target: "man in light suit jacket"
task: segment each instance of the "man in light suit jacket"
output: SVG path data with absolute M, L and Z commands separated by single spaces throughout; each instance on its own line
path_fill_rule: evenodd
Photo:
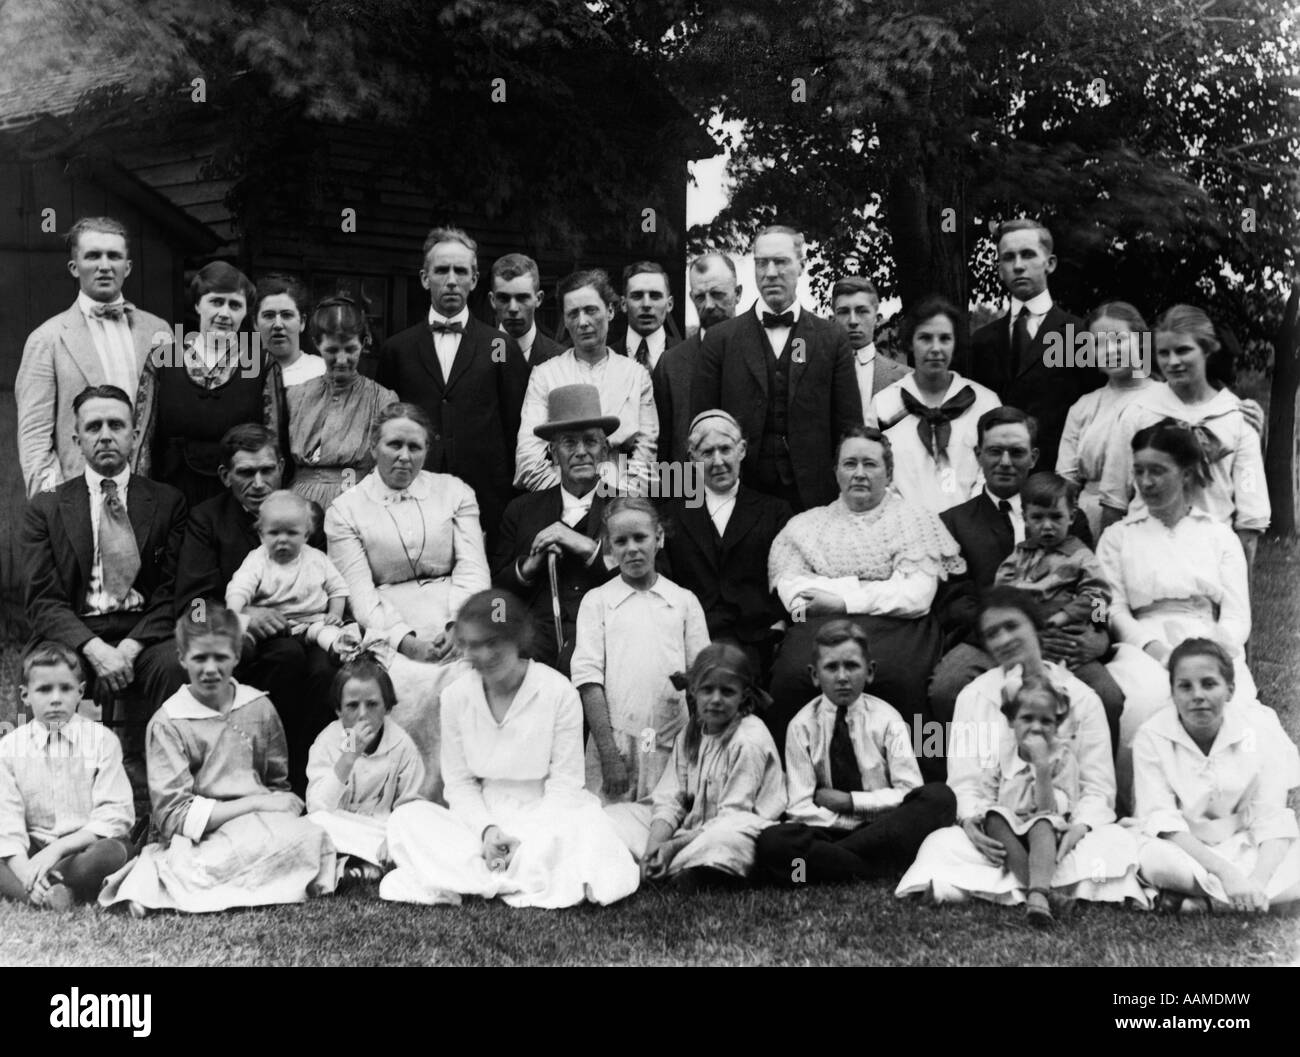
M 141 392 L 141 376 L 154 347 L 172 344 L 171 326 L 162 319 L 138 309 L 122 297 L 123 284 L 131 269 L 126 228 L 113 218 L 93 217 L 78 220 L 68 232 L 69 271 L 80 287 L 75 305 L 37 327 L 27 340 L 15 384 L 20 464 L 29 497 L 79 475 L 84 467 L 83 453 L 74 438 L 73 398 L 88 386 L 115 385 L 135 403 L 140 423 L 148 420 L 151 397 L 148 386 Z
M 664 462 L 685 462 L 688 458 L 687 435 L 692 417 L 690 393 L 691 382 L 707 329 L 735 317 L 738 300 L 743 289 L 738 282 L 734 263 L 728 255 L 718 252 L 706 252 L 692 262 L 688 273 L 689 291 L 699 319 L 699 328 L 694 334 L 665 351 L 652 371 L 654 398 L 660 421 L 658 458 Z
M 491 300 L 498 329 L 516 341 L 530 370 L 565 351 L 563 346 L 543 334 L 536 324 L 534 315 L 544 299 L 538 265 L 532 258 L 520 253 L 512 253 L 499 258 L 491 268 Z
M 424 470 L 455 475 L 474 489 L 489 547 L 494 543 L 504 509 L 512 497 L 513 454 L 530 369 L 515 339 L 471 317 L 466 299 L 478 283 L 477 244 L 466 233 L 454 228 L 434 228 L 425 241 L 421 283 L 431 296 L 429 318 L 391 337 L 381 349 L 375 381 L 395 391 L 401 400 L 422 406 L 433 424 Z
M 862 276 L 848 276 L 837 281 L 832 288 L 832 302 L 835 321 L 847 332 L 853 352 L 855 370 L 864 411 L 870 410 L 872 397 L 887 386 L 911 373 L 911 369 L 878 353 L 874 341 L 879 305 L 878 293 L 869 279 Z
M 124 755 L 137 799 L 148 803 L 143 770 L 143 724 L 151 713 L 186 681 L 174 646 L 172 600 L 177 559 L 186 517 L 185 502 L 178 490 L 131 473 L 130 460 L 137 437 L 131 402 L 119 387 L 103 385 L 84 389 L 72 399 L 76 438 L 84 457 L 84 471 L 53 489 L 36 494 L 25 514 L 20 543 L 28 574 L 25 607 L 34 641 L 53 639 L 75 649 L 88 668 L 87 688 L 104 704 L 120 699 L 125 708 Z
M 704 339 L 691 387 L 691 407 L 695 414 L 718 407 L 731 413 L 741 425 L 749 450 L 744 466 L 744 480 L 754 488 L 787 501 L 796 512 L 832 502 L 838 494 L 833 471 L 836 441 L 851 426 L 864 424 L 863 410 L 848 339 L 842 328 L 803 309 L 796 300 L 797 281 L 803 269 L 804 239 L 794 228 L 774 226 L 761 230 L 752 247 L 760 297 L 753 310 L 711 328 Z
M 1084 330 L 1084 322 L 1055 305 L 1048 290 L 1048 278 L 1056 267 L 1052 236 L 1044 226 L 1033 220 L 1017 219 L 1002 224 L 997 232 L 999 277 L 1011 300 L 1007 314 L 977 330 L 971 338 L 971 364 L 960 368 L 961 373 L 996 392 L 1005 405 L 1021 408 L 1038 421 L 1039 466 L 1053 472 L 1068 410 L 1080 396 L 1105 384 L 1105 377 L 1095 368 L 1048 364 L 1049 345 L 1065 341 L 1064 349 L 1073 350 L 1073 335 Z

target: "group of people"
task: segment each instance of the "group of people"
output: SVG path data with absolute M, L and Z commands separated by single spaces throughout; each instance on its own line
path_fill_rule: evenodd
M 798 304 L 804 239 L 789 227 L 765 227 L 752 245 L 760 299 L 742 314 L 733 261 L 708 252 L 687 270 L 700 331 L 670 345 L 671 281 L 660 265 L 640 261 L 623 273 L 626 332 L 610 335 L 620 300 L 602 270 L 576 271 L 557 285 L 565 345 L 539 334 L 540 274 L 530 257 L 507 254 L 490 271 L 496 329 L 472 317 L 466 304 L 479 279 L 476 243 L 454 227 L 429 232 L 419 273 L 431 310 L 372 355 L 365 307 L 341 296 L 308 307 L 298 280 L 273 275 L 256 284 L 221 261 L 199 269 L 190 287 L 200 330 L 183 338 L 120 296 L 130 265 L 126 231 L 110 218 L 86 218 L 68 236 L 79 301 L 29 338 L 17 384 L 20 455 L 30 498 L 22 529 L 33 643 L 24 658 L 22 696 L 33 718 L 0 741 L 0 891 L 42 906 L 125 903 L 133 914 L 292 902 L 371 881 L 385 900 L 454 904 L 467 894 L 541 908 L 618 901 L 646 882 L 732 886 L 901 877 L 898 894 L 1023 904 L 1033 924 L 1051 924 L 1074 898 L 1189 910 L 1215 905 L 1257 910 L 1300 897 L 1300 831 L 1285 797 L 1300 781 L 1300 758 L 1248 671 L 1250 558 L 1269 517 L 1257 406 L 1234 395 L 1221 335 L 1199 309 L 1175 305 L 1150 328 L 1132 305 L 1112 300 L 1080 321 L 1051 302 L 1052 236 L 1036 221 L 1008 221 L 998 234 L 998 268 L 1012 306 L 966 342 L 964 314 L 939 297 L 909 307 L 899 332 L 911 369 L 875 350 L 876 290 L 857 275 L 834 284 L 832 321 Z M 85 696 L 100 702 L 107 728 L 78 712 Z

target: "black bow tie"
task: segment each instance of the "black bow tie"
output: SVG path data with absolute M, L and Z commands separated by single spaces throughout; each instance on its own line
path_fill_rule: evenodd
M 435 334 L 444 333 L 463 334 L 464 328 L 462 323 L 457 321 L 446 322 L 438 321 L 434 321 L 430 323 L 431 332 Z
M 761 322 L 764 327 L 769 329 L 779 327 L 793 328 L 795 322 L 795 318 L 793 312 L 789 310 L 778 314 L 777 313 L 761 313 Z

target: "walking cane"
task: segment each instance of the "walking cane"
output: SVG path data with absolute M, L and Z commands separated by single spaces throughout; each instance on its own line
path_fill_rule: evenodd
M 554 629 L 557 647 L 557 657 L 564 651 L 564 637 L 562 624 L 558 578 L 558 560 L 555 551 L 547 551 L 547 567 L 550 586 Z

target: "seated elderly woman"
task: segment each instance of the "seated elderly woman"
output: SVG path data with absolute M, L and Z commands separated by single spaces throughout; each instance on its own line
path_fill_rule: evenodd
M 1117 765 L 1122 805 L 1129 799 L 1132 741 L 1146 720 L 1170 704 L 1168 661 L 1174 648 L 1189 637 L 1207 637 L 1222 644 L 1235 664 L 1235 699 L 1246 703 L 1255 700 L 1256 685 L 1245 662 L 1245 647 L 1251 631 L 1248 569 L 1239 535 L 1194 503 L 1193 483 L 1202 452 L 1191 430 L 1178 424 L 1163 424 L 1140 429 L 1132 439 L 1133 474 L 1142 505 L 1102 533 L 1097 556 L 1113 592 L 1108 621 L 1114 638 L 1122 645 L 1106 668 L 1125 693 Z
M 747 449 L 738 421 L 723 410 L 710 410 L 697 415 L 689 425 L 688 450 L 696 473 L 687 479 L 693 487 L 687 495 L 667 501 L 663 512 L 670 529 L 665 542 L 668 576 L 695 594 L 704 609 L 711 641 L 734 643 L 746 652 L 760 676 L 768 670 L 775 627 L 784 619 L 784 612 L 767 584 L 767 561 L 773 542 L 793 515 L 787 503 L 741 484 L 740 473 Z
M 1139 869 L 1144 880 L 1161 891 L 1159 910 L 1198 911 L 1213 907 L 1255 912 L 1300 899 L 1300 830 L 1287 802 L 1287 791 L 1300 784 L 1300 755 L 1282 727 L 1275 712 L 1257 703 L 1233 701 L 1234 663 L 1222 645 L 1206 638 L 1189 638 L 1176 647 L 1168 660 L 1173 704 L 1149 719 L 1138 733 L 1133 749 L 1136 816 L 1140 829 Z
M 180 489 L 191 509 L 202 501 L 221 495 L 225 490 L 218 473 L 222 455 L 221 442 L 229 428 L 247 422 L 263 423 L 281 440 L 286 418 L 284 386 L 278 364 L 252 342 L 244 326 L 255 287 L 240 270 L 219 260 L 202 267 L 191 280 L 189 293 L 200 323 L 197 334 L 188 334 L 184 349 L 168 358 L 164 349 L 149 364 L 140 385 L 151 395 L 150 418 L 143 428 L 141 442 L 145 451 L 138 472 Z
M 632 894 L 639 884 L 638 867 L 595 797 L 583 789 L 582 707 L 574 685 L 550 667 L 528 659 L 532 626 L 524 605 L 511 594 L 495 589 L 476 593 L 463 604 L 455 635 L 472 668 L 444 691 L 442 759 L 448 808 L 419 800 L 397 808 L 388 821 L 388 847 L 397 868 L 383 879 L 379 892 L 382 899 L 425 904 L 460 903 L 462 895 L 497 898 L 514 907 L 561 908 L 588 901 L 604 906 Z
M 1077 764 L 1078 792 L 1057 849 L 1057 865 L 1050 885 L 1051 901 L 1076 898 L 1147 905 L 1147 899 L 1137 879 L 1137 847 L 1129 832 L 1115 824 L 1115 774 L 1105 713 L 1099 697 L 1062 665 L 1044 660 L 1039 634 L 1046 627 L 1033 597 L 1013 587 L 995 586 L 983 593 L 978 620 L 985 646 L 997 665 L 968 684 L 957 697 L 948 745 L 947 780 L 957 799 L 957 825 L 930 834 L 896 890 L 898 895 L 928 895 L 940 902 L 979 898 L 1002 904 L 1025 903 L 1030 893 L 1008 864 L 1008 849 L 986 831 L 986 818 L 997 803 L 1001 776 L 1017 763 L 1017 742 L 1002 705 L 1030 677 L 1046 679 L 1068 706 L 1056 729 L 1056 738 L 1067 746 Z
M 359 360 L 372 340 L 365 310 L 348 297 L 340 296 L 323 299 L 310 315 L 310 334 L 326 367 L 323 375 L 287 388 L 289 452 L 293 465 L 292 490 L 325 510 L 336 497 L 369 473 L 375 464 L 370 449 L 371 432 L 380 410 L 399 399 L 396 393 L 357 373 Z
M 328 554 L 347 582 L 353 616 L 387 664 L 399 695 L 393 719 L 407 729 L 421 750 L 430 773 L 425 790 L 437 788 L 437 696 L 445 684 L 465 669 L 452 661 L 453 641 L 450 630 L 464 599 L 489 585 L 489 575 L 473 490 L 455 477 L 422 470 L 431 428 L 423 411 L 413 404 L 390 404 L 376 416 L 370 448 L 376 468 L 357 485 L 338 497 L 325 513 Z
M 936 514 L 903 499 L 889 489 L 893 468 L 890 442 L 877 428 L 862 426 L 848 430 L 836 452 L 835 474 L 841 495 L 834 503 L 795 515 L 773 542 L 768 565 L 770 583 L 793 620 L 775 661 L 771 683 L 772 706 L 769 724 L 778 743 L 784 743 L 785 728 L 796 712 L 816 695 L 806 671 L 817 632 L 825 621 L 847 615 L 866 631 L 877 663 L 873 691 L 911 722 L 926 716 L 926 684 L 941 652 L 941 635 L 930 608 L 941 580 L 966 568 L 957 544 Z M 920 762 L 927 779 L 942 777 L 942 760 L 929 755 Z

